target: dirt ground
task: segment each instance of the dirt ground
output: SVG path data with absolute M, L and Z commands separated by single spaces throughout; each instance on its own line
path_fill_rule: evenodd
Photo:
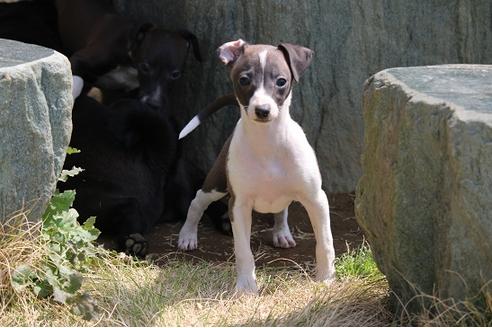
M 267 265 L 272 266 L 291 266 L 295 262 L 302 265 L 309 265 L 314 261 L 315 244 L 314 235 L 307 214 L 302 206 L 298 203 L 293 203 L 289 209 L 289 225 L 297 244 L 295 248 L 281 249 L 273 247 L 271 229 L 273 225 L 273 216 L 254 213 L 253 220 L 251 245 L 257 266 Z M 204 260 L 214 262 L 221 262 L 233 259 L 233 237 L 218 232 L 209 220 L 203 219 L 199 227 L 199 249 L 188 252 L 177 251 L 177 243 L 178 235 L 182 222 L 174 223 L 166 223 L 156 226 L 152 232 L 146 235 L 149 245 L 149 253 L 164 262 L 170 257 L 175 258 L 183 258 L 193 260 Z M 360 245 L 363 240 L 363 233 L 356 222 L 354 212 L 354 195 L 346 193 L 328 194 L 330 206 L 331 221 L 335 250 L 338 256 L 347 250 L 347 244 L 351 249 Z

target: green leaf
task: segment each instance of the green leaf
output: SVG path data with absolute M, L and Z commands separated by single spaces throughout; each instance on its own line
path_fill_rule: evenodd
M 15 269 L 12 275 L 11 280 L 12 287 L 18 292 L 22 291 L 22 290 L 31 285 L 32 285 L 32 281 L 35 276 L 35 272 L 34 271 L 30 266 L 25 264 L 21 264 L 20 266 Z
M 73 177 L 84 171 L 84 169 L 74 166 L 73 165 L 72 169 L 68 170 L 63 169 L 57 181 L 66 182 L 69 177 Z
M 81 316 L 84 320 L 90 320 L 94 318 L 97 311 L 97 306 L 95 301 L 90 295 L 86 293 L 81 294 L 77 295 L 68 302 L 73 304 L 72 312 L 77 315 Z
M 58 287 L 54 287 L 53 292 L 53 299 L 58 302 L 61 303 L 66 303 L 67 301 L 71 296 L 71 295 Z
M 66 288 L 65 290 L 70 293 L 73 294 L 74 294 L 81 288 L 83 279 L 81 274 L 77 273 L 74 273 L 70 275 L 69 280 L 69 284 Z
M 67 149 L 66 153 L 69 155 L 78 153 L 82 152 L 79 149 L 72 147 L 69 146 Z
M 38 280 L 33 288 L 33 293 L 34 291 L 35 295 L 41 298 L 45 298 L 48 297 L 53 294 L 53 288 L 49 283 L 47 280 Z
M 74 190 L 67 190 L 61 193 L 55 193 L 52 197 L 50 202 L 43 216 L 43 221 L 48 221 L 53 218 L 57 214 L 67 210 L 71 207 L 75 198 L 75 194 L 76 194 Z
M 93 217 L 89 217 L 83 224 L 82 227 L 88 232 L 89 232 L 94 239 L 93 239 L 90 241 L 97 239 L 101 232 L 95 226 L 96 217 L 95 216 L 91 216 Z

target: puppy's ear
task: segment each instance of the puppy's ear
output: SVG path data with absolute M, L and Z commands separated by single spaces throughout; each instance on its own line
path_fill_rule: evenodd
M 294 80 L 298 82 L 300 77 L 310 64 L 314 55 L 314 51 L 304 47 L 287 43 L 281 43 L 277 48 L 282 51 L 288 63 L 293 76 Z
M 147 33 L 157 27 L 154 24 L 150 23 L 144 23 L 137 29 L 132 40 L 130 40 L 129 49 L 129 54 L 131 58 L 134 58 L 138 49 L 143 41 Z
M 199 47 L 198 39 L 194 34 L 187 30 L 179 30 L 178 33 L 187 41 L 189 45 L 191 45 L 193 49 L 193 53 L 198 62 L 202 62 L 202 58 Z
M 232 64 L 241 56 L 244 51 L 244 47 L 247 43 L 241 39 L 225 43 L 217 49 L 217 53 L 220 60 L 226 65 Z

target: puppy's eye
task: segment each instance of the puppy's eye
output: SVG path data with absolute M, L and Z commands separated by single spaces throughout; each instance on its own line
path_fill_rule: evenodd
M 276 86 L 280 88 L 284 87 L 286 85 L 287 81 L 285 78 L 278 78 L 276 81 Z
M 144 62 L 138 64 L 138 70 L 143 73 L 146 74 L 150 73 L 150 65 L 148 63 Z
M 178 70 L 176 70 L 172 72 L 170 76 L 171 78 L 171 79 L 175 80 L 180 78 L 181 76 L 181 72 Z
M 239 78 L 239 84 L 242 86 L 247 86 L 251 84 L 251 82 L 250 78 L 246 76 L 243 76 Z

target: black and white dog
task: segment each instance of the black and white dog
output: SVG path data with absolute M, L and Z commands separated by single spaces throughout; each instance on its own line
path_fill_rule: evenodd
M 252 210 L 264 213 L 274 213 L 274 245 L 292 248 L 295 244 L 287 224 L 288 206 L 293 201 L 300 201 L 306 209 L 314 229 L 316 241 L 317 280 L 329 282 L 334 278 L 334 249 L 331 231 L 328 201 L 325 193 L 321 188 L 321 177 L 314 151 L 309 144 L 301 127 L 291 119 L 289 112 L 294 81 L 299 81 L 300 76 L 310 64 L 313 54 L 311 50 L 297 45 L 281 44 L 277 47 L 268 45 L 249 45 L 241 39 L 223 44 L 219 49 L 219 58 L 229 67 L 235 95 L 240 106 L 241 117 L 232 135 L 227 141 L 205 181 L 189 208 L 186 221 L 180 232 L 178 245 L 180 249 L 191 250 L 197 247 L 197 231 L 198 223 L 208 205 L 229 194 L 229 215 L 233 229 L 237 276 L 236 289 L 243 292 L 257 292 L 254 260 L 250 245 Z

